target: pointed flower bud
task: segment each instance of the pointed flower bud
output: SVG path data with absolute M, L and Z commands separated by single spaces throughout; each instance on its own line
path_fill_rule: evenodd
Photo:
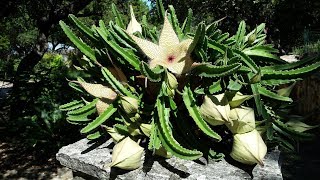
M 108 108 L 110 103 L 105 103 L 107 102 L 102 101 L 99 99 L 96 104 L 96 108 L 99 115 L 101 114 Z
M 141 26 L 136 19 L 134 14 L 132 6 L 130 4 L 130 11 L 131 19 L 127 27 L 127 32 L 130 34 L 134 34 L 132 33 L 138 32 L 142 33 L 142 28 Z
M 231 108 L 234 108 L 240 106 L 244 101 L 248 100 L 254 96 L 252 95 L 243 95 L 243 94 L 239 92 L 235 92 L 237 93 L 231 95 L 231 98 L 230 96 L 228 97 L 229 101 L 229 104 Z
M 250 46 L 253 42 L 254 44 L 254 42 L 256 39 L 256 33 L 251 34 L 248 38 L 248 43 Z
M 171 158 L 172 156 L 172 154 L 166 150 L 162 145 L 160 148 L 155 150 L 155 154 L 162 157 L 167 158 Z
M 139 105 L 138 99 L 131 97 L 127 96 L 123 96 L 122 98 L 121 96 L 121 103 L 122 107 L 127 114 L 129 114 L 136 113 L 138 109 L 138 103 Z
M 261 70 L 260 70 L 256 73 L 258 74 L 256 74 L 250 79 L 250 83 L 253 84 L 257 83 L 261 81 L 262 73 L 261 75 Z
M 152 126 L 151 124 L 141 124 L 140 127 L 141 131 L 148 137 L 150 136 L 150 134 Z
M 207 95 L 204 97 L 204 101 L 200 108 L 200 112 L 203 118 L 210 124 L 214 126 L 217 125 L 221 125 L 225 123 L 225 122 L 229 122 L 232 123 L 229 119 L 230 107 L 228 103 L 228 101 L 224 94 L 221 94 L 217 95 Z
M 78 81 L 79 84 L 90 94 L 95 97 L 107 100 L 111 100 L 112 101 L 116 99 L 117 97 L 117 93 L 112 90 L 111 88 L 104 86 L 100 84 L 94 84 Z
M 111 167 L 116 167 L 127 170 L 133 170 L 139 168 L 141 165 L 141 160 L 144 150 L 139 144 L 134 141 L 129 137 L 127 137 L 114 146 L 112 156 L 112 160 L 111 164 L 108 165 Z
M 106 127 L 106 130 L 108 133 L 112 138 L 115 143 L 120 141 L 121 140 L 125 138 L 125 136 L 118 133 L 118 131 L 117 133 L 115 129 L 110 127 Z
M 177 79 L 176 78 L 172 73 L 168 72 L 167 71 L 166 82 L 166 83 L 168 86 L 169 87 L 173 90 L 177 89 L 178 85 Z
M 122 83 L 127 83 L 127 79 L 125 75 L 124 74 L 121 69 L 116 66 L 112 67 L 109 67 L 107 68 L 116 79 Z
M 257 130 L 253 130 L 253 131 L 247 133 L 234 135 L 234 140 L 233 144 L 232 151 L 229 155 L 235 160 L 245 164 L 253 164 L 258 163 L 263 166 L 263 159 L 266 154 L 267 150 L 267 147 L 264 142 Z
M 278 91 L 277 89 L 277 94 L 281 96 L 289 97 L 291 93 L 291 92 L 293 89 L 296 83 L 293 83 L 293 84 L 287 87 L 279 89 Z
M 233 123 L 232 127 L 230 124 L 226 124 L 227 126 L 233 134 L 241 134 L 249 132 L 255 129 L 255 119 L 254 110 L 251 108 L 246 107 L 243 107 L 239 108 L 235 108 L 230 111 L 230 118 L 233 122 Z
M 174 90 L 169 87 L 166 88 L 166 93 L 167 93 L 169 97 L 174 97 L 175 93 L 175 90 Z

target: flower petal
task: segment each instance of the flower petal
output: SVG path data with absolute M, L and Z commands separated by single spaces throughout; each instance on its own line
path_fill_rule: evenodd
M 178 37 L 174 31 L 171 24 L 170 23 L 167 17 L 168 16 L 165 16 L 163 28 L 160 35 L 159 42 L 159 46 L 163 47 L 164 48 L 169 48 L 170 46 L 174 46 L 179 44 L 179 40 Z
M 130 4 L 130 9 L 131 19 L 127 27 L 127 32 L 130 34 L 134 34 L 132 33 L 138 32 L 142 33 L 142 28 L 141 26 L 136 19 L 134 14 L 132 6 Z
M 190 71 L 193 63 L 190 57 L 184 57 L 186 58 L 182 58 L 181 61 L 179 61 L 170 65 L 166 65 L 169 70 L 174 73 L 178 75 L 180 75 L 186 73 Z
M 159 46 L 151 42 L 137 37 L 133 35 L 130 35 L 131 37 L 136 43 L 146 56 L 147 56 L 152 60 L 157 59 L 163 55 L 163 49 Z

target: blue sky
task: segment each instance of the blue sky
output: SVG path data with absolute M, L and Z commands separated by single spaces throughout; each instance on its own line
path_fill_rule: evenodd
M 142 0 L 144 3 L 145 1 L 148 6 L 150 9 L 151 3 L 149 0 Z

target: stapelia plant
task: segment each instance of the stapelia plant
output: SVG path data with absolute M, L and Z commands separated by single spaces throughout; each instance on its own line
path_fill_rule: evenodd
M 71 123 L 85 126 L 80 131 L 90 139 L 96 139 L 104 135 L 110 135 L 116 144 L 113 153 L 111 166 L 127 169 L 139 168 L 144 147 L 155 154 L 168 158 L 174 156 L 192 161 L 203 156 L 220 157 L 215 145 L 232 140 L 231 158 L 246 164 L 263 164 L 263 159 L 268 149 L 264 140 L 289 148 L 298 140 L 313 137 L 304 131 L 310 128 L 300 130 L 302 126 L 307 127 L 304 123 L 297 121 L 289 121 L 281 112 L 292 100 L 289 95 L 294 83 L 302 77 L 320 68 L 320 63 L 311 58 L 289 64 L 273 54 L 278 52 L 270 45 L 265 43 L 266 36 L 264 32 L 265 24 L 261 24 L 249 33 L 246 32 L 246 24 L 242 20 L 236 34 L 232 36 L 218 29 L 219 20 L 208 25 L 201 23 L 195 28 L 191 27 L 192 17 L 192 9 L 181 26 L 178 21 L 172 6 L 165 13 L 163 6 L 158 3 L 163 24 L 160 30 L 147 24 L 146 17 L 142 18 L 141 24 L 137 21 L 131 8 L 131 19 L 126 28 L 116 7 L 112 8 L 116 21 L 110 21 L 107 25 L 101 20 L 98 26 L 88 27 L 73 15 L 69 16 L 75 31 L 61 21 L 60 25 L 73 44 L 84 54 L 74 66 L 83 75 L 69 84 L 84 97 L 61 106 L 61 110 L 67 111 L 67 120 Z M 233 138 L 228 138 L 227 134 L 232 134 Z

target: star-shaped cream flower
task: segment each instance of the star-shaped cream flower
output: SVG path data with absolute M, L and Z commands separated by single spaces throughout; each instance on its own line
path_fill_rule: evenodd
M 166 16 L 165 18 L 163 28 L 161 32 L 158 45 L 154 43 L 144 39 L 139 38 L 133 35 L 131 35 L 132 38 L 144 53 L 144 54 L 150 58 L 150 68 L 154 68 L 155 66 L 160 65 L 166 68 L 175 74 L 180 75 L 190 71 L 194 60 L 191 59 L 191 53 L 189 47 L 193 41 L 191 39 L 187 39 L 180 42 L 179 39 Z

